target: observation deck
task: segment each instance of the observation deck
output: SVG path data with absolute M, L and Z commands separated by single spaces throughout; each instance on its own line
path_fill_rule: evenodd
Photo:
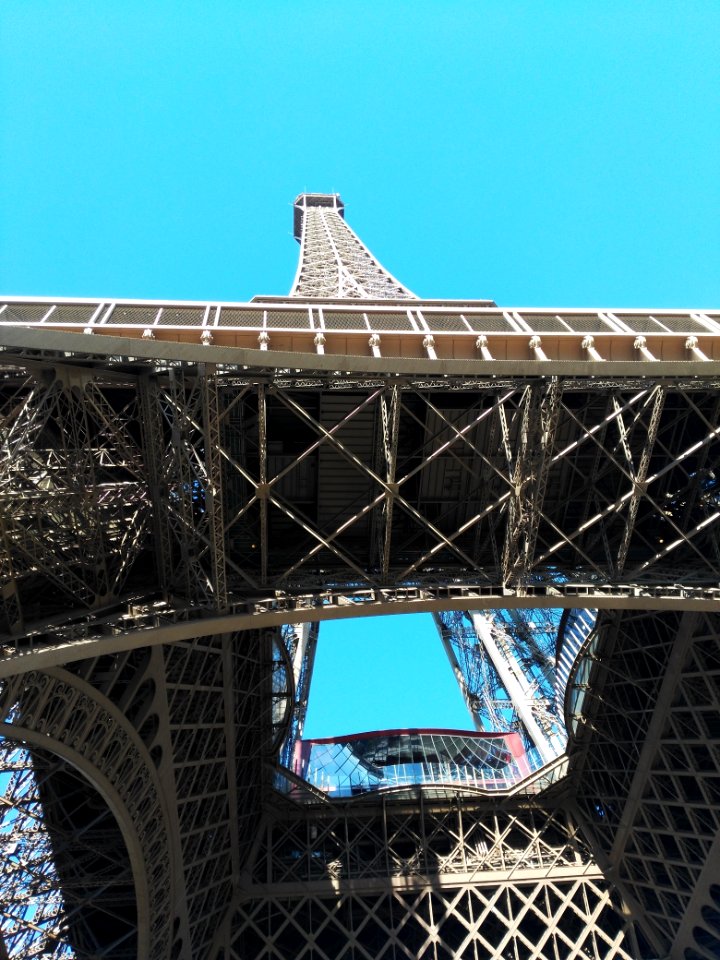
M 345 798 L 383 791 L 397 791 L 412 787 L 443 787 L 454 793 L 460 790 L 490 792 L 507 791 L 540 767 L 542 761 L 526 749 L 518 732 L 487 732 L 429 728 L 425 729 L 400 729 L 366 732 L 331 738 L 300 740 L 296 746 L 293 772 L 332 798 Z
M 294 237 L 299 243 L 302 239 L 304 222 L 304 214 L 307 209 L 313 207 L 328 208 L 337 212 L 340 217 L 344 219 L 344 211 L 345 205 L 338 194 L 303 193 L 298 196 L 294 202 Z

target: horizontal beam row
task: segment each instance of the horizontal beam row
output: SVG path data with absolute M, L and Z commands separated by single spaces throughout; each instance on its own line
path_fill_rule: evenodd
M 667 376 L 688 377 L 720 377 L 720 334 L 662 333 L 650 336 L 622 333 L 595 335 L 555 334 L 538 337 L 524 333 L 481 335 L 454 332 L 433 334 L 389 332 L 381 336 L 346 332 L 321 334 L 300 331 L 214 330 L 186 327 L 147 331 L 141 327 L 104 327 L 91 330 L 89 337 L 76 326 L 46 324 L 3 324 L 0 319 L 0 347 L 9 350 L 44 350 L 120 359 L 199 362 L 236 366 L 239 370 L 302 372 L 341 381 L 356 375 L 418 379 L 453 377 L 496 379 L 507 377 L 552 376 L 628 378 Z
M 463 610 L 570 609 L 681 611 L 717 611 L 720 607 L 720 588 L 650 588 L 633 585 L 596 587 L 567 584 L 562 587 L 499 590 L 463 588 L 440 588 L 436 590 L 405 588 L 394 591 L 342 591 L 290 598 L 267 598 L 240 605 L 223 616 L 208 616 L 199 609 L 171 608 L 162 602 L 127 605 L 124 610 L 107 616 L 85 617 L 71 623 L 29 626 L 18 641 L 8 636 L 1 638 L 0 679 L 24 672 L 142 647 L 149 647 L 223 633 L 356 618 Z M 53 640 L 47 639 L 51 628 Z
M 381 331 L 386 330 L 431 332 L 452 331 L 475 333 L 507 332 L 534 333 L 595 333 L 622 332 L 640 334 L 663 332 L 692 333 L 720 333 L 720 311 L 649 309 L 604 309 L 540 307 L 500 308 L 490 301 L 424 301 L 363 300 L 344 300 L 289 298 L 264 298 L 250 302 L 218 303 L 176 301 L 108 300 L 15 297 L 0 299 L 0 322 L 26 324 L 61 324 L 95 328 L 104 326 L 226 328 L 268 329 Z

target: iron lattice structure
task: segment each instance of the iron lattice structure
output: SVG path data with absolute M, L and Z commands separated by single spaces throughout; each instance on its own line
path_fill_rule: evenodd
M 491 301 L 423 301 L 383 270 L 347 226 L 338 196 L 302 195 L 294 207 L 301 260 L 291 295 L 241 304 L 2 300 L 0 519 L 0 732 L 5 739 L 0 838 L 4 852 L 0 955 L 172 958 L 537 958 L 712 958 L 720 948 L 720 816 L 720 660 L 717 637 L 720 612 L 720 316 L 719 312 L 501 309 Z M 431 611 L 465 659 L 457 673 L 481 727 L 511 705 L 519 731 L 569 729 L 566 752 L 502 794 L 424 787 L 337 803 L 283 769 L 302 730 L 319 624 L 330 617 L 407 611 Z M 553 648 L 520 633 L 521 611 L 544 610 L 559 627 Z M 507 696 L 513 659 L 530 668 L 525 693 Z M 480 643 L 488 617 L 513 640 Z
M 499 611 L 493 616 L 456 611 L 435 614 L 435 620 L 470 713 L 478 731 L 511 730 L 520 732 L 531 757 L 547 763 L 563 752 L 566 743 L 562 701 L 557 690 L 556 650 L 559 619 L 556 611 Z M 564 693 L 564 685 L 560 684 L 559 691 Z

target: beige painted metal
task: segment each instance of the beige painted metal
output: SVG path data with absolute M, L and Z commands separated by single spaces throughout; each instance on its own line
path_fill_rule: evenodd
M 540 350 L 537 333 L 532 332 L 534 314 L 545 319 L 549 310 L 522 310 L 527 329 L 497 331 L 494 321 L 478 337 L 485 316 L 494 320 L 501 311 L 479 308 L 472 315 L 474 327 L 461 331 L 412 329 L 405 311 L 383 306 L 383 318 L 396 312 L 398 330 L 372 329 L 373 311 L 343 311 L 357 318 L 357 329 L 317 329 L 309 325 L 309 307 L 299 311 L 296 304 L 286 303 L 284 313 L 297 312 L 297 326 L 272 327 L 272 312 L 251 303 L 225 307 L 250 314 L 248 326 L 218 325 L 209 330 L 200 324 L 147 326 L 122 322 L 122 309 L 113 309 L 107 322 L 71 323 L 54 319 L 53 312 L 43 321 L 9 320 L 7 310 L 0 312 L 0 345 L 88 351 L 87 334 L 93 335 L 92 353 L 127 355 L 132 341 L 132 356 L 252 366 L 382 373 L 497 375 L 514 373 L 548 375 L 578 373 L 594 376 L 680 374 L 717 375 L 720 365 L 720 319 L 707 317 L 703 324 L 692 311 L 676 312 L 683 329 L 677 332 L 660 328 L 643 336 L 642 350 L 635 345 L 638 337 L 629 324 L 624 329 L 610 328 L 597 312 L 597 329 L 590 336 L 584 331 L 543 332 Z M 127 309 L 154 308 L 156 303 L 125 301 Z M 5 307 L 37 305 L 44 301 L 5 301 Z M 437 317 L 457 316 L 457 310 L 435 310 Z M 654 314 L 647 312 L 635 313 L 644 326 Z M 63 302 L 47 302 L 48 310 Z M 562 311 L 571 322 L 573 311 Z M 179 304 L 188 311 L 195 305 Z

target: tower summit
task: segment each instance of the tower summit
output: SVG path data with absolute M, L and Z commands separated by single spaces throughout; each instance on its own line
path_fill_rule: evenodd
M 398 281 L 379 263 L 346 223 L 344 217 L 344 204 L 338 194 L 305 194 L 298 195 L 294 204 L 294 235 L 301 247 L 297 273 L 290 293 L 292 297 L 312 298 L 393 299 L 416 299 L 414 294 Z

